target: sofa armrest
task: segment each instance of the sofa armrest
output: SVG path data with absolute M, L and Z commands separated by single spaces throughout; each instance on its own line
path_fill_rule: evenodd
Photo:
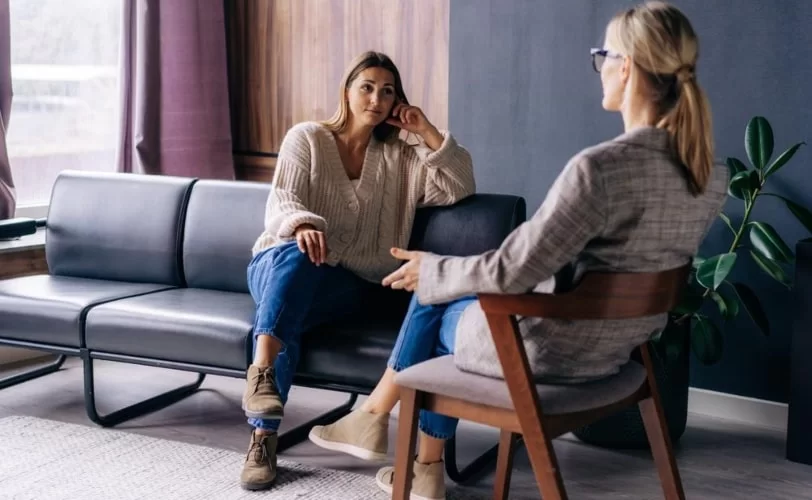
M 526 220 L 526 205 L 523 197 L 495 194 L 475 194 L 451 206 L 422 208 L 417 211 L 409 248 L 445 255 L 460 256 L 476 255 L 499 247 L 503 241 L 515 228 Z

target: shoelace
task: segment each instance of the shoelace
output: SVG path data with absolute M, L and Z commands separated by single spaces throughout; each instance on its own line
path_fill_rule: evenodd
M 249 449 L 246 459 L 247 460 L 251 457 L 253 452 L 253 460 L 257 463 L 264 464 L 268 456 L 267 449 L 264 443 L 264 440 L 260 440 L 252 443 Z
M 255 387 L 254 391 L 258 392 L 261 384 L 266 384 L 270 385 L 271 389 L 275 388 L 272 374 L 274 368 L 270 367 L 257 373 L 255 377 Z

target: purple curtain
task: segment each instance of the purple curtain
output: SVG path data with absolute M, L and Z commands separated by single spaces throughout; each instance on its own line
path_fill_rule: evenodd
M 6 144 L 6 132 L 9 122 L 11 107 L 12 95 L 10 59 L 10 13 L 8 0 L 0 0 L 0 220 L 14 217 L 16 202 L 14 186 Z
M 224 179 L 234 179 L 227 78 L 226 29 L 223 0 L 123 0 L 123 13 L 121 59 L 121 127 L 117 155 L 118 171 Z

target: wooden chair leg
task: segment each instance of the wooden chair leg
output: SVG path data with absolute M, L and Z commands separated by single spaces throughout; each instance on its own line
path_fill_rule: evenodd
M 514 456 L 516 445 L 518 435 L 506 430 L 501 430 L 498 451 L 497 465 L 494 483 L 494 500 L 507 500 L 509 491 Z
M 685 496 L 680 476 L 674 455 L 663 412 L 656 395 L 640 401 L 639 406 L 645 428 L 666 500 L 684 500 Z
M 424 394 L 413 389 L 401 388 L 396 449 L 394 480 L 392 500 L 408 500 L 410 497 L 415 451 L 416 446 L 418 417 Z

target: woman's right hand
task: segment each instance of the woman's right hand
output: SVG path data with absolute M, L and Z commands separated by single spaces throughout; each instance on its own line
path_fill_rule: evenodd
M 309 224 L 303 224 L 296 229 L 294 234 L 298 247 L 302 253 L 306 253 L 312 262 L 317 266 L 326 262 L 327 252 L 326 238 L 323 232 L 318 230 L 313 226 Z

